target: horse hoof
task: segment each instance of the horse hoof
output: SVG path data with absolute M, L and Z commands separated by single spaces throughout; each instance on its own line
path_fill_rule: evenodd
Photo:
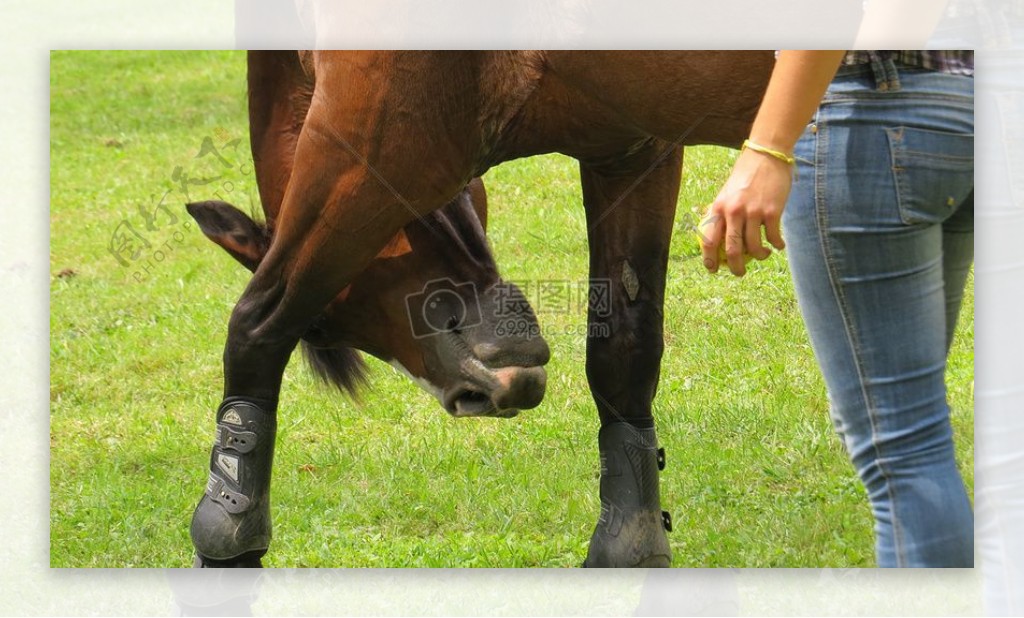
M 237 557 L 227 560 L 216 560 L 207 558 L 199 554 L 196 555 L 193 568 L 262 568 L 261 559 L 265 552 L 261 551 L 258 552 L 248 552 Z
M 664 466 L 664 452 L 658 448 L 654 428 L 636 428 L 624 423 L 613 423 L 603 426 L 598 436 L 601 458 L 601 515 L 593 533 L 584 567 L 613 567 L 638 568 L 669 567 L 671 563 L 671 550 L 666 532 L 671 530 L 671 520 L 668 514 L 660 509 L 659 472 Z
M 592 537 L 587 557 L 583 565 L 586 568 L 666 568 L 671 566 L 671 551 L 660 511 L 645 511 L 626 513 L 613 509 L 604 522 L 598 524 Z
M 671 566 L 669 557 L 659 555 L 657 556 L 651 556 L 636 563 L 631 565 L 618 565 L 611 563 L 606 565 L 602 564 L 590 564 L 585 560 L 580 566 L 580 568 L 670 568 Z

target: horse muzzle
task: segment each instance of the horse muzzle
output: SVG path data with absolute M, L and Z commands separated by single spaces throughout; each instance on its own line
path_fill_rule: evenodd
M 464 365 L 467 378 L 455 386 L 444 390 L 442 398 L 442 403 L 446 410 L 455 417 L 485 416 L 490 417 L 510 418 L 515 416 L 522 410 L 534 408 L 543 400 L 546 387 L 546 370 L 542 367 L 504 367 L 493 370 L 485 367 L 477 361 L 472 360 Z

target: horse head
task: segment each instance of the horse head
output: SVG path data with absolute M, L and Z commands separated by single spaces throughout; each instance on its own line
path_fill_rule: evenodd
M 331 303 L 307 331 L 302 342 L 305 357 L 319 378 L 351 394 L 365 381 L 365 366 L 355 350 L 362 350 L 395 366 L 436 398 L 454 416 L 514 416 L 520 410 L 536 407 L 544 397 L 549 347 L 541 335 L 532 308 L 515 285 L 502 281 L 485 236 L 486 199 L 481 182 L 475 181 L 446 206 L 412 222 L 393 237 L 368 266 Z M 273 242 L 273 231 L 226 202 L 210 201 L 187 204 L 187 209 L 205 235 L 254 273 Z

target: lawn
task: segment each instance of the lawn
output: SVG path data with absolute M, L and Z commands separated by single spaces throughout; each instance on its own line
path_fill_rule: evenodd
M 202 236 L 183 208 L 185 201 L 220 197 L 247 210 L 259 210 L 248 146 L 244 54 L 237 52 L 54 52 L 51 59 L 51 459 L 50 561 L 53 567 L 174 567 L 192 564 L 189 519 L 204 486 L 221 384 L 221 356 L 229 312 L 248 279 L 248 272 Z M 583 311 L 543 312 L 539 317 L 552 350 L 547 397 L 542 405 L 513 419 L 453 419 L 428 395 L 387 365 L 370 359 L 372 384 L 357 404 L 318 384 L 296 353 L 284 377 L 273 485 L 274 540 L 266 567 L 430 567 L 471 566 L 572 567 L 581 564 L 598 511 L 597 417 L 585 382 Z M 728 172 L 733 152 L 711 147 L 688 149 L 671 256 L 665 312 L 666 348 L 655 416 L 669 463 L 661 478 L 663 506 L 673 513 L 672 548 L 676 567 L 852 567 L 873 565 L 872 521 L 865 497 L 829 425 L 824 388 L 799 318 L 785 260 L 780 255 L 754 265 L 745 279 L 705 274 L 691 227 Z M 513 281 L 585 280 L 587 263 L 584 216 L 574 161 L 553 154 L 502 164 L 485 176 L 490 196 L 490 239 L 503 276 Z M 973 487 L 973 275 L 947 373 L 959 461 L 970 491 Z

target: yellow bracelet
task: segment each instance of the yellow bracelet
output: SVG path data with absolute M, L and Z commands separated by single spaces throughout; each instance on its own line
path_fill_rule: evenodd
M 749 149 L 775 158 L 789 165 L 795 165 L 795 158 L 779 151 L 762 146 L 748 139 L 744 141 L 741 149 Z

